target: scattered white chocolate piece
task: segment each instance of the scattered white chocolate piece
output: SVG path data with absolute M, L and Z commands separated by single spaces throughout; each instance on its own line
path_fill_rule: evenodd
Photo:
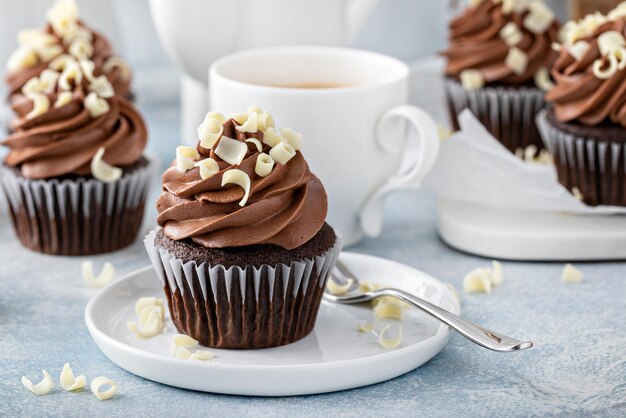
M 333 277 L 330 277 L 327 282 L 326 288 L 331 295 L 339 296 L 347 294 L 353 285 L 354 284 L 354 280 L 350 278 L 346 279 L 346 282 L 342 285 L 335 281 Z
M 129 80 L 132 74 L 129 66 L 127 62 L 122 58 L 118 56 L 112 56 L 105 61 L 102 67 L 102 71 L 107 74 L 111 73 L 116 67 L 120 69 L 121 76 L 123 80 Z
M 262 144 L 258 139 L 254 138 L 249 138 L 245 140 L 245 142 L 254 144 L 258 151 L 258 152 L 262 152 L 263 150 Z
M 28 98 L 32 100 L 33 104 L 33 109 L 26 115 L 26 119 L 31 119 L 41 115 L 47 112 L 50 107 L 50 103 L 49 99 L 46 95 L 39 93 L 32 93 L 28 95 Z
M 503 283 L 504 279 L 503 270 L 502 264 L 498 261 L 494 260 L 493 262 L 492 260 L 492 267 L 490 272 L 491 274 L 491 281 L 492 285 L 497 286 Z
M 38 61 L 38 58 L 33 48 L 29 46 L 25 45 L 21 45 L 15 50 L 11 54 L 8 59 L 7 64 L 7 71 L 16 71 L 18 70 L 32 67 L 36 65 Z
M 179 172 L 185 172 L 195 166 L 195 160 L 199 159 L 200 155 L 195 147 L 185 146 L 178 146 L 176 149 L 176 167 Z
M 60 381 L 62 388 L 66 391 L 72 391 L 82 389 L 86 384 L 86 377 L 83 375 L 76 377 L 75 376 L 69 364 L 70 363 L 65 363 L 63 367 L 62 371 L 60 375 Z
M 104 147 L 100 147 L 92 159 L 90 166 L 93 177 L 100 181 L 108 183 L 116 181 L 122 176 L 123 172 L 121 168 L 113 166 L 105 162 L 103 158 L 105 151 Z
M 583 201 L 584 197 L 582 193 L 578 187 L 573 187 L 571 191 L 571 192 L 576 199 L 580 201 Z
M 195 347 L 199 345 L 199 342 L 193 338 L 187 335 L 183 334 L 176 334 L 173 338 L 171 343 L 170 352 L 172 355 L 176 355 L 180 347 Z
M 51 376 L 46 370 L 42 370 L 43 375 L 43 379 L 38 383 L 34 385 L 26 376 L 22 376 L 21 381 L 23 385 L 33 393 L 40 396 L 48 394 L 52 389 L 54 384 Z
M 163 309 L 164 305 L 164 300 L 159 298 L 153 297 L 142 297 L 136 302 L 135 307 L 135 313 L 139 318 L 142 311 L 146 308 L 157 306 Z
M 469 293 L 474 292 L 478 292 L 491 293 L 492 285 L 491 277 L 489 270 L 484 268 L 476 268 L 470 272 L 465 276 L 463 280 L 463 284 L 465 292 Z
M 104 99 L 99 97 L 96 92 L 91 92 L 86 96 L 84 101 L 84 105 L 91 117 L 96 118 L 101 116 L 107 113 L 110 109 L 108 102 Z
M 484 79 L 481 72 L 479 70 L 471 69 L 465 69 L 460 74 L 460 80 L 463 87 L 466 91 L 471 91 L 479 89 L 484 86 Z
M 235 184 L 241 187 L 244 191 L 244 195 L 239 204 L 242 208 L 246 203 L 249 197 L 251 181 L 249 176 L 244 171 L 237 169 L 232 169 L 227 171 L 223 174 L 221 186 L 228 184 Z
M 72 101 L 73 97 L 73 93 L 69 91 L 64 91 L 59 93 L 53 107 L 58 108 L 70 103 Z
M 239 126 L 236 126 L 236 130 L 240 131 L 241 132 L 253 133 L 258 131 L 258 114 L 256 113 L 250 113 L 247 118 L 245 122 Z
M 59 0 L 48 10 L 47 19 L 51 25 L 55 33 L 61 36 L 74 32 L 76 29 L 78 18 L 78 9 L 74 0 Z
M 99 400 L 107 400 L 111 398 L 117 391 L 117 384 L 108 378 L 103 376 L 100 376 L 93 379 L 90 385 L 90 389 Z M 101 391 L 102 386 L 111 386 L 107 391 Z
M 510 69 L 517 75 L 522 75 L 525 71 L 527 67 L 528 63 L 528 57 L 526 53 L 520 49 L 516 47 L 512 47 L 509 51 L 505 60 L 505 65 Z
M 154 305 L 155 306 L 150 306 L 143 308 L 140 312 L 138 316 L 140 326 L 144 326 L 149 320 L 152 312 L 155 311 L 161 319 L 163 322 L 164 318 L 164 311 L 162 306 Z
M 223 124 L 218 118 L 209 118 L 207 114 L 207 116 L 201 125 L 197 128 L 198 137 L 200 141 L 200 146 L 206 149 L 212 148 L 222 135 L 224 129 Z
M 190 358 L 191 360 L 206 361 L 215 358 L 215 354 L 213 352 L 206 350 L 198 350 L 192 354 Z
M 282 142 L 287 142 L 286 138 L 285 138 L 280 134 L 275 129 L 270 127 L 264 132 L 263 137 L 263 142 L 271 147 L 273 147 Z
M 247 145 L 243 142 L 224 136 L 222 136 L 214 152 L 218 157 L 232 165 L 239 165 L 243 160 L 248 151 Z
M 296 155 L 295 149 L 289 144 L 285 142 L 281 142 L 271 148 L 269 154 L 275 162 L 280 163 L 278 164 L 285 165 L 292 158 Z
M 102 288 L 106 286 L 111 282 L 115 275 L 115 269 L 112 263 L 108 262 L 105 262 L 102 269 L 96 278 L 94 274 L 93 269 L 93 264 L 90 260 L 86 260 L 82 262 L 81 267 L 82 276 L 85 282 L 91 286 L 97 288 Z
M 536 34 L 541 34 L 547 31 L 555 19 L 555 14 L 541 1 L 532 1 L 527 5 L 530 12 L 524 19 L 523 24 L 528 30 Z
M 185 347 L 179 347 L 176 352 L 174 356 L 179 359 L 189 359 L 191 356 L 191 352 Z
M 536 86 L 543 91 L 547 92 L 551 90 L 556 85 L 551 81 L 547 67 L 541 67 L 534 75 L 534 81 Z
M 274 161 L 271 156 L 265 153 L 260 153 L 257 157 L 255 168 L 255 173 L 261 177 L 265 177 L 270 174 L 272 170 L 274 165 Z
M 499 36 L 509 47 L 517 45 L 523 38 L 523 34 L 522 33 L 515 22 L 508 22 L 499 32 Z
M 401 320 L 403 312 L 402 306 L 400 304 L 396 303 L 383 302 L 377 304 L 374 308 L 375 319 L 389 318 L 393 318 Z
M 379 344 L 384 348 L 396 348 L 402 343 L 403 335 L 402 327 L 398 325 L 397 337 L 389 339 L 385 337 L 386 334 L 389 330 L 391 326 L 389 324 L 382 328 L 379 334 Z
M 210 158 L 206 158 L 195 163 L 194 166 L 199 167 L 200 175 L 203 180 L 211 177 L 219 172 L 219 165 L 214 159 Z
M 138 337 L 147 338 L 153 337 L 161 333 L 164 325 L 161 314 L 158 307 L 154 307 L 145 309 L 150 309 L 148 317 L 145 323 L 138 326 L 134 321 L 127 322 L 128 329 L 132 332 Z
M 564 283 L 582 283 L 584 276 L 582 272 L 571 264 L 569 263 L 565 265 L 561 275 L 561 281 Z
M 368 333 L 374 330 L 374 324 L 367 322 L 364 323 L 357 323 L 357 325 L 356 326 L 359 332 Z
M 281 129 L 281 136 L 286 139 L 287 143 L 292 146 L 294 150 L 299 150 L 301 147 L 303 136 L 300 132 L 296 132 L 291 128 L 285 127 Z

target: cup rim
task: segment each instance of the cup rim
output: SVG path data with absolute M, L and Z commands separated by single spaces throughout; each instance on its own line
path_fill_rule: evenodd
M 278 47 L 257 48 L 237 52 L 222 57 L 212 63 L 208 72 L 210 86 L 215 79 L 235 86 L 264 91 L 287 94 L 309 95 L 336 94 L 370 90 L 394 84 L 409 78 L 410 70 L 406 63 L 396 58 L 384 54 L 355 48 L 312 46 L 284 46 Z M 316 53 L 321 54 L 348 54 L 364 56 L 373 59 L 383 60 L 392 65 L 396 66 L 399 70 L 397 75 L 386 80 L 359 85 L 341 87 L 303 88 L 265 85 L 236 80 L 220 72 L 220 67 L 237 60 L 262 55 L 278 53 L 289 54 L 303 53 L 308 54 Z

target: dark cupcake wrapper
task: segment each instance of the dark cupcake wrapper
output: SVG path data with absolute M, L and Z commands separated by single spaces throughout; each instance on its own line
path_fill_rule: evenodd
M 537 122 L 545 143 L 554 158 L 559 182 L 570 192 L 576 187 L 582 195 L 584 203 L 594 206 L 599 205 L 626 206 L 626 144 L 609 140 L 601 140 L 591 137 L 580 137 L 564 131 L 553 125 L 548 118 L 548 110 L 543 110 L 537 117 Z
M 140 166 L 125 174 L 116 182 L 104 183 L 92 178 L 64 179 L 43 179 L 35 180 L 22 177 L 14 169 L 1 165 L 0 170 L 0 183 L 6 198 L 15 233 L 25 247 L 38 252 L 56 255 L 87 255 L 113 251 L 129 245 L 135 240 L 143 219 L 144 207 L 151 179 L 152 165 L 149 161 L 146 165 Z
M 485 86 L 479 89 L 470 91 L 465 90 L 460 82 L 454 79 L 446 78 L 445 83 L 447 101 L 452 125 L 455 130 L 460 130 L 458 116 L 464 109 L 469 108 L 493 136 L 499 141 L 510 151 L 514 153 L 518 149 L 533 145 L 539 150 L 543 149 L 544 145 L 535 122 L 536 115 L 547 105 L 544 96 L 544 92 L 537 88 L 525 86 L 519 87 L 491 86 Z
M 144 240 L 145 246 L 165 292 L 171 317 L 178 331 L 194 338 L 206 347 L 248 349 L 275 347 L 297 341 L 308 335 L 313 329 L 327 280 L 341 250 L 341 239 L 339 235 L 334 246 L 323 254 L 310 259 L 294 261 L 290 264 L 264 265 L 258 268 L 251 266 L 234 266 L 227 268 L 222 265 L 198 264 L 194 261 L 183 262 L 154 242 L 159 227 L 148 234 Z

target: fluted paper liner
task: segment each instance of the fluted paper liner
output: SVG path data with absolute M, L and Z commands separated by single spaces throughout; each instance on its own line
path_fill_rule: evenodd
M 583 196 L 583 201 L 590 205 L 609 205 L 626 206 L 626 144 L 613 141 L 600 141 L 594 138 L 580 137 L 561 130 L 551 125 L 547 118 L 547 111 L 543 110 L 537 117 L 537 122 L 547 147 L 554 157 L 559 182 L 569 190 L 577 187 Z
M 38 252 L 59 255 L 84 255 L 108 252 L 130 245 L 136 237 L 142 222 L 145 202 L 150 184 L 153 163 L 149 160 L 147 165 L 139 167 L 125 174 L 116 182 L 104 183 L 92 178 L 64 179 L 49 179 L 33 180 L 22 177 L 12 169 L 3 165 L 0 169 L 0 183 L 7 199 L 9 211 L 16 234 L 25 247 Z
M 183 262 L 161 246 L 155 245 L 154 240 L 159 227 L 149 233 L 144 240 L 147 251 L 166 294 L 171 317 L 178 331 L 194 338 L 206 347 L 227 348 L 265 348 L 283 345 L 294 342 L 308 335 L 313 329 L 327 280 L 341 250 L 341 239 L 338 235 L 334 246 L 323 254 L 310 259 L 294 261 L 290 264 L 264 265 L 259 268 L 251 266 L 233 266 L 229 268 L 219 265 L 198 264 L 194 261 Z
M 519 148 L 523 149 L 530 145 L 534 145 L 539 149 L 545 148 L 535 121 L 536 116 L 546 105 L 544 97 L 544 92 L 537 88 L 524 86 L 520 87 L 487 86 L 471 91 L 466 91 L 458 80 L 447 78 L 445 82 L 447 100 L 452 125 L 455 131 L 460 128 L 458 116 L 464 109 L 469 108 L 491 134 L 513 153 Z

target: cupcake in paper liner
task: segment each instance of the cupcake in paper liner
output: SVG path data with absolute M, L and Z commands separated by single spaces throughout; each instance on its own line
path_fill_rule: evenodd
M 115 94 L 111 83 L 104 77 L 96 77 L 93 73 L 94 63 L 88 60 L 77 61 L 68 57 L 58 71 L 47 69 L 27 82 L 11 104 L 17 118 L 10 124 L 14 132 L 1 142 L 10 149 L 0 169 L 2 188 L 6 196 L 12 221 L 17 236 L 25 247 L 38 252 L 63 255 L 81 255 L 107 252 L 122 248 L 133 242 L 141 225 L 150 177 L 150 162 L 143 154 L 147 139 L 147 129 L 142 117 L 129 101 Z
M 325 221 L 327 210 L 327 195 L 319 179 L 312 174 L 300 150 L 302 135 L 288 128 L 276 129 L 270 113 L 254 107 L 245 112 L 227 117 L 211 111 L 198 129 L 199 141 L 197 147 L 178 146 L 175 160 L 163 176 L 163 191 L 157 202 L 159 227 L 145 238 L 146 247 L 165 292 L 172 320 L 179 332 L 189 335 L 208 347 L 250 349 L 278 346 L 294 342 L 307 336 L 313 329 L 327 280 L 341 249 L 341 238 Z
M 546 95 L 551 107 L 538 115 L 538 123 L 547 146 L 553 155 L 560 183 L 588 205 L 603 205 L 626 206 L 626 1 L 605 16 L 597 13 L 576 22 L 568 22 L 564 27 L 565 40 L 560 46 L 560 53 L 552 68 L 555 87 Z
M 450 23 L 450 45 L 448 50 L 441 54 L 448 58 L 445 70 L 445 84 L 447 101 L 452 125 L 455 130 L 459 129 L 458 116 L 463 109 L 469 108 L 494 137 L 512 152 L 532 146 L 539 151 L 544 147 L 535 122 L 537 113 L 545 107 L 544 93 L 551 85 L 548 69 L 556 56 L 550 45 L 557 40 L 559 26 L 552 11 L 539 0 L 531 2 L 483 0 L 472 2 L 463 13 Z

